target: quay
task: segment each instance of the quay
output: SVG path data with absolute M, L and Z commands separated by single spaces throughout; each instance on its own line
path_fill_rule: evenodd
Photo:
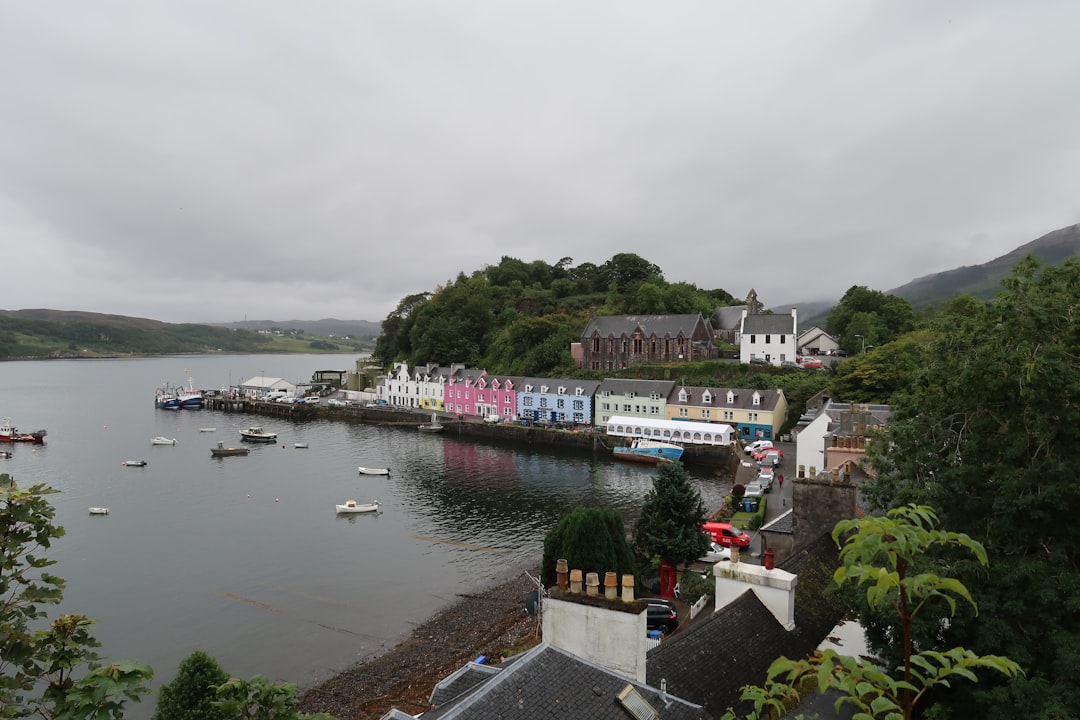
M 267 402 L 210 395 L 205 401 L 205 408 L 227 412 L 248 413 L 295 420 L 324 419 L 416 428 L 430 420 L 430 409 L 395 408 L 387 405 L 332 407 L 321 404 Z M 609 437 L 601 429 L 593 428 L 569 430 L 518 423 L 486 423 L 481 418 L 462 417 L 449 413 L 438 413 L 444 429 L 441 434 L 453 434 L 458 436 L 575 449 L 593 453 L 610 455 L 614 445 L 623 439 Z M 741 452 L 737 443 L 728 446 L 686 445 L 681 461 L 687 465 L 708 466 L 729 477 L 734 477 L 741 461 Z

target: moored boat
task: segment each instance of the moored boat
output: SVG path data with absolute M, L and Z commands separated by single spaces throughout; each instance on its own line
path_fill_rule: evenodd
M 147 465 L 147 461 L 143 460 L 126 460 L 121 463 L 122 466 L 127 467 L 143 467 Z
M 432 412 L 430 422 L 418 426 L 418 429 L 422 432 L 441 432 L 444 428 L 440 423 L 436 412 Z
M 202 391 L 194 389 L 193 385 L 193 381 L 189 378 L 187 390 L 181 387 L 177 391 L 177 396 L 181 409 L 201 409 L 204 404 L 204 399 Z
M 294 443 L 294 448 L 299 449 L 307 449 L 309 446 L 307 442 L 296 442 L 298 443 Z
M 10 418 L 3 421 L 0 425 L 0 442 L 20 442 L 34 444 L 43 444 L 47 432 L 43 429 L 39 429 L 32 432 L 20 432 L 13 424 Z
M 176 438 L 169 438 L 162 436 L 158 436 L 151 439 L 152 445 L 176 445 L 177 443 Z
M 226 447 L 223 442 L 219 441 L 216 447 L 212 447 L 210 451 L 212 457 L 245 456 L 250 453 L 250 449 L 245 447 Z
M 167 409 L 176 410 L 181 408 L 181 402 L 175 390 L 167 385 L 155 389 L 155 407 L 162 409 Z
M 216 427 L 205 427 L 203 428 L 199 428 L 199 432 L 216 432 Z
M 653 464 L 670 463 L 680 460 L 684 449 L 681 445 L 661 441 L 635 437 L 629 446 L 618 446 L 614 448 L 614 459 L 647 463 Z
M 109 515 L 109 507 L 89 507 L 89 514 L 94 515 Z
M 337 513 L 358 513 L 377 512 L 379 508 L 379 504 L 378 500 L 365 504 L 358 504 L 355 499 L 350 499 L 341 504 L 337 504 L 336 509 Z
M 360 466 L 358 469 L 360 474 L 373 475 L 389 475 L 390 471 L 389 468 L 377 468 Z
M 13 455 L 11 451 L 0 451 L 0 458 L 5 459 L 10 459 L 14 456 Z
M 265 431 L 261 426 L 251 426 L 247 428 L 240 430 L 242 440 L 250 442 L 259 442 L 274 443 L 277 439 L 277 434 L 272 432 Z

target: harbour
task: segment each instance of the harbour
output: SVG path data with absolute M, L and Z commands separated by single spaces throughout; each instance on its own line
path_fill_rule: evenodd
M 618 509 L 629 527 L 651 482 L 653 468 L 612 462 L 609 452 L 594 451 L 591 433 L 558 433 L 530 427 L 461 422 L 443 417 L 443 433 L 416 432 L 431 413 L 361 408 L 235 406 L 231 409 L 157 410 L 149 400 L 154 388 L 165 378 L 178 384 L 189 374 L 213 388 L 272 369 L 281 376 L 307 380 L 315 368 L 352 365 L 356 356 L 312 356 L 193 356 L 130 360 L 9 362 L 0 378 L 1 414 L 27 426 L 49 428 L 44 446 L 12 446 L 13 457 L 0 467 L 23 487 L 42 482 L 60 491 L 48 497 L 67 533 L 47 551 L 67 585 L 61 610 L 93 616 L 104 657 L 144 661 L 155 669 L 155 685 L 171 680 L 180 661 L 197 648 L 209 652 L 234 676 L 262 675 L 305 686 L 386 650 L 459 594 L 480 592 L 510 569 L 539 558 L 545 532 L 572 507 L 594 505 Z M 723 470 L 696 463 L 687 467 L 707 506 L 717 506 L 730 485 Z M 278 433 L 277 443 L 251 443 L 245 456 L 211 458 L 211 447 L 241 447 L 240 429 L 257 424 Z M 347 498 L 379 502 L 378 513 L 337 514 L 335 505 Z M 108 390 L 107 403 L 75 403 L 90 388 Z M 153 701 L 131 707 L 130 719 L 149 718 Z M 358 475 L 357 466 L 393 469 L 386 475 Z M 155 436 L 176 438 L 175 446 L 150 446 Z M 128 470 L 122 462 L 145 457 L 147 466 Z M 109 508 L 109 515 L 89 516 L 88 507 Z

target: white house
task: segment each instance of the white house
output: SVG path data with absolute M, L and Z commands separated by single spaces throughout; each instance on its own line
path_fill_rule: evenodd
M 798 335 L 797 346 L 800 355 L 822 355 L 831 354 L 839 348 L 839 341 L 820 327 L 815 326 Z
M 241 396 L 251 399 L 260 399 L 270 394 L 283 392 L 290 395 L 295 394 L 297 386 L 281 378 L 273 377 L 257 376 L 244 381 L 239 384 Z
M 790 315 L 780 314 L 750 314 L 747 310 L 743 311 L 739 340 L 740 344 L 740 358 L 742 363 L 748 363 L 755 359 L 762 360 L 768 364 L 778 365 L 787 360 L 794 361 L 798 351 L 796 339 L 797 335 L 797 309 L 792 307 Z

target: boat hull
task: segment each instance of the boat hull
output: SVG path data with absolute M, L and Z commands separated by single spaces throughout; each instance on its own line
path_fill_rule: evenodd
M 344 504 L 336 504 L 336 512 L 341 514 L 358 513 L 366 513 L 377 512 L 379 508 L 379 503 L 375 502 L 368 504 L 358 504 L 351 501 Z
M 244 448 L 229 447 L 227 448 L 211 448 L 211 455 L 213 457 L 246 456 L 250 453 L 250 449 Z
M 362 466 L 358 468 L 359 474 L 372 475 L 389 475 L 389 468 L 371 468 Z
M 683 446 L 658 441 L 642 440 L 638 439 L 628 447 L 616 447 L 613 452 L 614 459 L 650 464 L 663 464 L 677 462 L 683 454 Z
M 275 443 L 277 439 L 276 435 L 258 435 L 241 433 L 241 440 L 246 442 L 265 443 Z

